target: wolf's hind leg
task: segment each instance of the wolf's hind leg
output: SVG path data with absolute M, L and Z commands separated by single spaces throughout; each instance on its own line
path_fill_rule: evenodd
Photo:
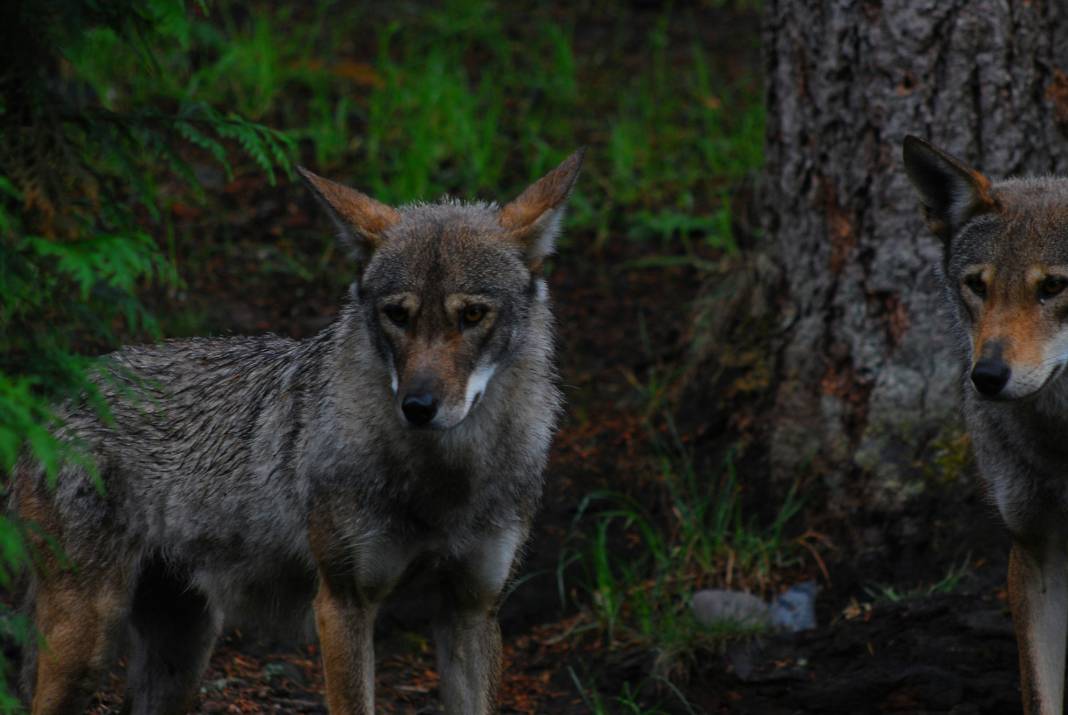
M 60 715 L 82 712 L 112 654 L 127 602 L 127 592 L 123 578 L 113 574 L 96 577 L 86 574 L 63 573 L 43 579 L 37 584 L 35 602 L 33 608 L 35 625 L 43 642 L 36 652 L 33 679 L 33 684 L 32 715 Z
M 1009 596 L 1019 650 L 1022 694 L 1025 713 L 1029 715 L 1061 715 L 1064 688 L 1066 637 L 1068 633 L 1068 557 L 1058 539 L 1050 539 L 1051 543 L 1024 545 L 1019 542 L 1014 543 L 1009 564 Z
M 188 581 L 169 571 L 165 564 L 155 561 L 142 572 L 135 592 L 130 619 L 132 634 L 128 673 L 127 694 L 123 712 L 133 715 L 184 715 L 191 708 L 203 670 L 206 666 L 221 626 L 221 619 L 201 593 L 191 587 Z

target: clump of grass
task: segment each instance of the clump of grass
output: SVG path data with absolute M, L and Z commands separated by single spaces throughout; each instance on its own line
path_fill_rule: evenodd
M 864 590 L 874 603 L 898 603 L 939 594 L 948 594 L 956 592 L 973 572 L 970 552 L 959 564 L 952 564 L 940 580 L 927 584 L 919 584 L 911 588 L 902 589 L 890 584 L 875 583 L 867 586 Z
M 594 678 L 583 679 L 569 666 L 568 674 L 583 702 L 593 715 L 603 715 L 619 713 L 628 713 L 632 715 L 666 715 L 670 712 L 677 712 L 680 704 L 689 715 L 696 715 L 696 710 L 685 696 L 673 683 L 661 677 L 651 677 L 638 684 L 623 682 L 618 695 L 606 696 L 599 691 Z M 669 709 L 665 700 L 676 706 Z M 649 704 L 651 698 L 654 702 Z
M 638 645 L 656 650 L 655 674 L 666 677 L 686 674 L 698 652 L 719 650 L 726 641 L 756 634 L 760 630 L 750 625 L 724 623 L 711 628 L 695 621 L 689 606 L 691 594 L 704 587 L 736 588 L 766 594 L 781 572 L 798 567 L 811 548 L 812 535 L 792 536 L 787 531 L 801 511 L 802 502 L 792 488 L 770 521 L 763 522 L 744 512 L 741 488 L 732 461 L 728 458 L 720 475 L 709 475 L 696 470 L 691 456 L 676 437 L 669 447 L 661 446 L 660 474 L 656 482 L 663 489 L 653 505 L 623 493 L 602 491 L 588 495 L 581 503 L 575 521 L 573 545 L 562 554 L 560 568 L 561 597 L 566 596 L 563 574 L 569 569 L 575 571 L 573 595 L 590 616 L 591 624 L 610 648 Z

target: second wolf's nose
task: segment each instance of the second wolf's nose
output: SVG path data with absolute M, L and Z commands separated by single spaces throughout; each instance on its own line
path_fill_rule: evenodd
M 980 393 L 988 397 L 992 397 L 998 394 L 1008 382 L 1011 372 L 1009 366 L 1000 360 L 988 358 L 983 358 L 976 363 L 971 374 L 972 383 Z
M 423 426 L 427 424 L 434 418 L 437 408 L 437 401 L 431 393 L 421 393 L 419 394 L 409 394 L 404 397 L 402 404 L 402 410 L 407 420 L 414 426 Z

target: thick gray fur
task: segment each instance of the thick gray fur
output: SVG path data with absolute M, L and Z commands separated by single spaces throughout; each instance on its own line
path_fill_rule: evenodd
M 65 434 L 90 456 L 100 472 L 102 493 L 82 467 L 65 466 L 51 492 L 38 466 L 22 463 L 17 488 L 51 503 L 60 526 L 59 542 L 81 574 L 121 572 L 127 596 L 122 612 L 133 636 L 128 710 L 134 713 L 165 712 L 168 700 L 194 687 L 223 622 L 301 626 L 318 585 L 317 562 L 308 538 L 310 521 L 334 523 L 341 535 L 333 565 L 355 581 L 354 597 L 372 618 L 376 604 L 414 572 L 436 574 L 444 587 L 438 628 L 446 705 L 451 712 L 488 712 L 490 695 L 465 691 L 482 686 L 498 664 L 472 665 L 467 660 L 478 646 L 463 642 L 461 621 L 492 610 L 527 534 L 540 497 L 549 444 L 562 405 L 553 366 L 553 322 L 544 279 L 528 269 L 522 249 L 501 240 L 496 205 L 447 202 L 403 207 L 383 246 L 372 256 L 335 323 L 303 342 L 274 336 L 182 340 L 122 349 L 102 359 L 99 387 L 111 410 L 111 421 L 102 421 L 88 401 L 64 407 Z M 499 303 L 496 321 L 479 354 L 498 368 L 483 393 L 460 424 L 448 430 L 415 430 L 404 424 L 391 383 L 392 354 L 381 330 L 378 297 L 401 291 L 417 292 L 427 305 L 452 292 L 488 294 Z

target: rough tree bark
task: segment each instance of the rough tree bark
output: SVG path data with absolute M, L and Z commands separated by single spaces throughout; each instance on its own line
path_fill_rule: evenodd
M 921 224 L 916 198 L 901 169 L 900 143 L 908 132 L 926 137 L 992 176 L 1068 171 L 1068 41 L 1068 5 L 1056 0 L 765 0 L 767 159 L 763 188 L 767 236 L 785 275 L 791 305 L 776 397 L 776 424 L 771 444 L 773 472 L 788 479 L 803 469 L 815 469 L 827 478 L 833 503 L 843 510 L 859 503 L 892 511 L 923 486 L 916 465 L 924 459 L 933 440 L 956 427 L 960 369 L 952 356 L 935 273 L 943 250 Z

